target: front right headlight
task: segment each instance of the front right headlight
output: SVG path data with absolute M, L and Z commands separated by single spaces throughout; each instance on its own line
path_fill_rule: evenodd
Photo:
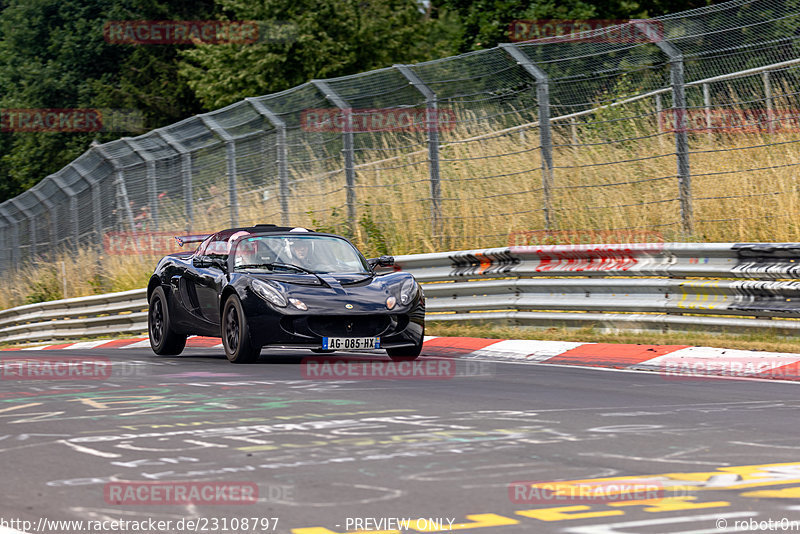
M 418 290 L 418 284 L 412 277 L 403 283 L 400 290 L 400 295 L 399 295 L 401 304 L 406 305 L 411 302 L 411 301 Z
M 251 287 L 258 296 L 277 307 L 286 307 L 288 303 L 286 296 L 277 288 L 266 282 L 259 280 L 252 280 Z

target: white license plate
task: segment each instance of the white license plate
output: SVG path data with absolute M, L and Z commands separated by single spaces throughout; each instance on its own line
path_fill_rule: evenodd
M 380 337 L 353 337 L 349 338 L 335 337 L 323 337 L 322 344 L 322 350 L 350 350 L 373 349 L 380 349 Z

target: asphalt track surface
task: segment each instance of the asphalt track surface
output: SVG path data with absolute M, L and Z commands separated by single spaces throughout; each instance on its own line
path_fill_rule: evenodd
M 378 376 L 390 360 L 383 355 L 342 355 L 347 363 L 310 367 L 303 351 L 265 351 L 256 365 L 230 365 L 219 348 L 189 348 L 180 357 L 157 357 L 147 348 L 110 350 L 4 353 L 2 358 L 47 362 L 111 362 L 111 374 L 63 378 L 4 375 L 0 385 L 0 532 L 224 532 L 341 533 L 359 529 L 385 533 L 454 531 L 508 534 L 527 532 L 611 533 L 715 532 L 741 531 L 782 531 L 780 522 L 800 532 L 800 386 L 784 382 L 664 377 L 658 374 L 508 362 L 420 357 L 431 366 L 424 376 L 390 379 Z M 197 501 L 163 504 L 165 488 L 189 490 L 224 488 Z M 564 482 L 554 492 L 547 482 L 592 479 L 593 497 Z M 368 379 L 350 371 L 366 372 L 364 362 L 379 362 Z M 256 502 L 231 502 L 256 490 Z M 81 524 L 54 524 L 59 520 L 85 521 Z

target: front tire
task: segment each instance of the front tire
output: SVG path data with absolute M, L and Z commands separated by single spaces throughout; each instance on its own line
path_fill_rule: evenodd
M 423 347 L 424 333 L 417 344 L 411 347 L 389 348 L 386 349 L 389 357 L 394 361 L 412 361 L 417 359 L 421 353 Z
M 225 352 L 229 361 L 233 363 L 251 363 L 257 360 L 261 351 L 261 347 L 253 345 L 250 338 L 249 326 L 240 301 L 236 295 L 230 295 L 224 304 L 222 319 L 222 335 Z
M 150 298 L 148 314 L 148 332 L 151 347 L 155 354 L 160 355 L 178 355 L 184 350 L 186 342 L 187 336 L 176 333 L 172 329 L 170 313 L 166 294 L 161 286 L 155 288 Z

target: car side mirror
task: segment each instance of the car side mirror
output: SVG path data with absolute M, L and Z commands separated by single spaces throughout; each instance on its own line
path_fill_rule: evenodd
M 367 260 L 367 261 L 371 268 L 380 267 L 387 267 L 392 266 L 396 263 L 393 256 L 387 256 L 385 255 L 378 258 L 371 258 Z
M 193 265 L 198 268 L 210 268 L 214 267 L 224 272 L 227 272 L 227 265 L 225 261 L 221 258 L 205 256 L 201 256 L 193 258 Z

